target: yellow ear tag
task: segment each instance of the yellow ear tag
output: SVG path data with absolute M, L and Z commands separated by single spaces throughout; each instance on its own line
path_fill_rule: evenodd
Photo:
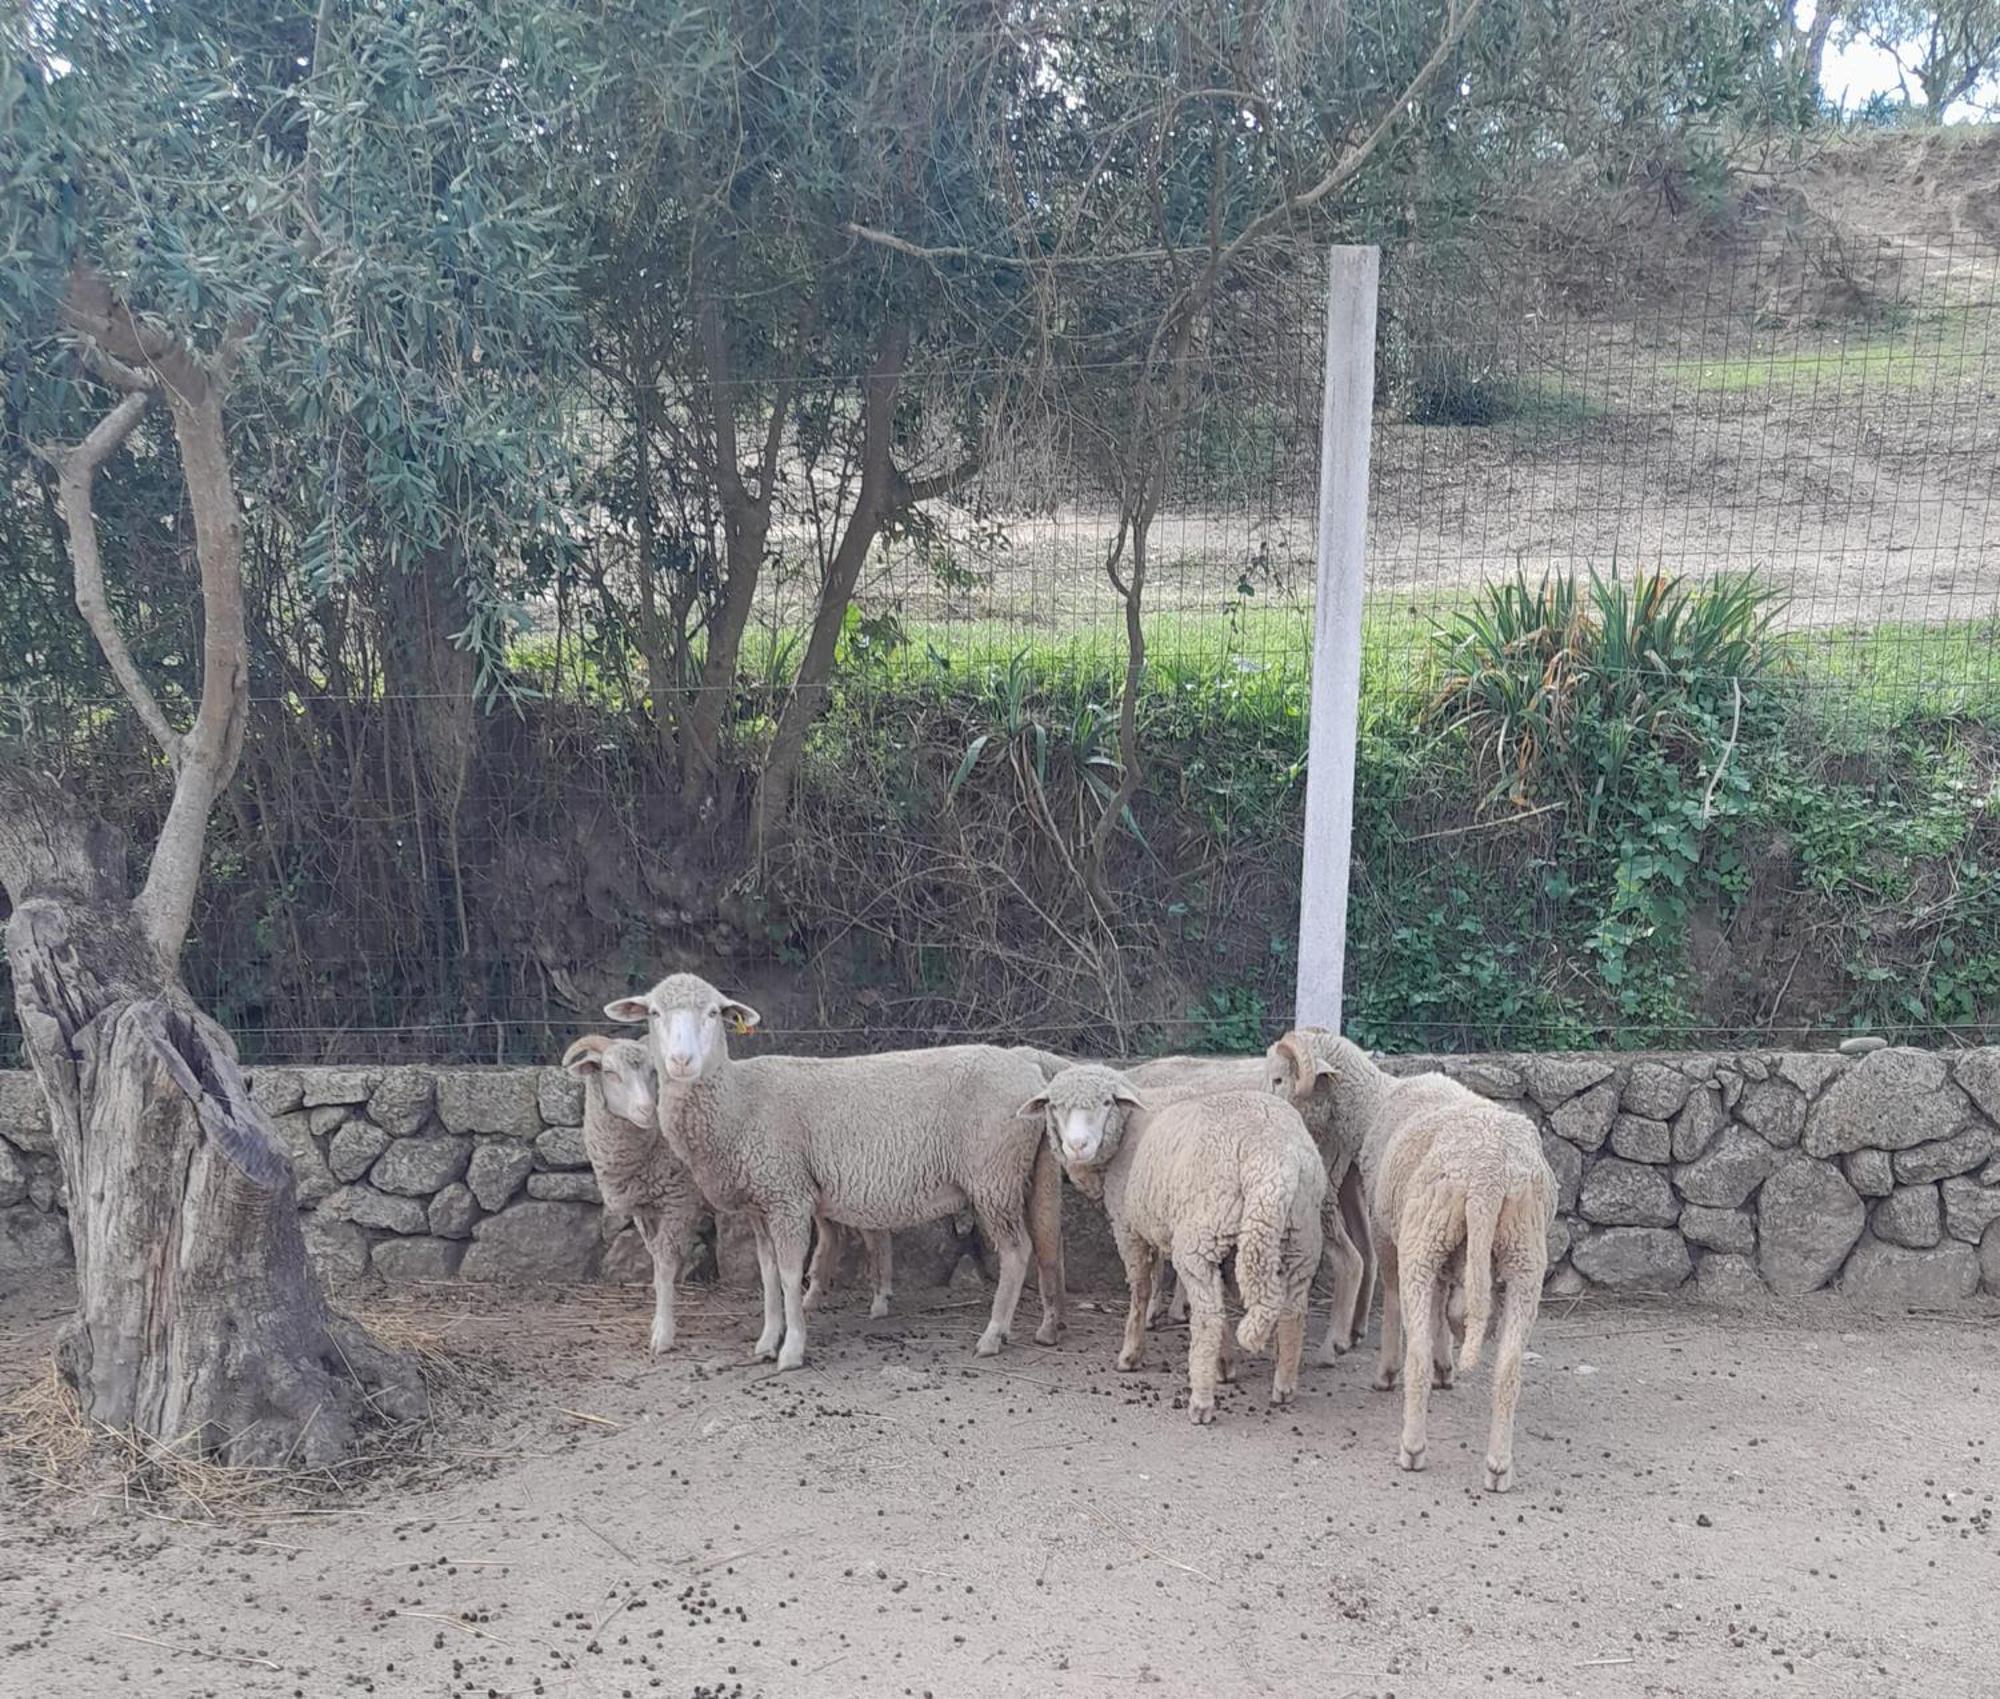
M 739 1012 L 732 1012 L 729 1018 L 732 1029 L 738 1035 L 747 1035 L 754 1030 L 753 1025 Z

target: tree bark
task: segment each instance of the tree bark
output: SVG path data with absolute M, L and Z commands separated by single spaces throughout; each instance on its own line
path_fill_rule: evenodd
M 683 789 L 690 794 L 711 784 L 720 763 L 722 735 L 734 694 L 742 640 L 750 618 L 772 516 L 780 454 L 791 401 L 791 380 L 782 377 L 775 388 L 758 463 L 750 483 L 743 479 L 736 425 L 739 398 L 728 336 L 718 306 L 709 298 L 698 311 L 708 401 L 712 463 L 709 469 L 724 523 L 725 567 L 721 600 L 709 619 L 707 645 L 698 686 L 682 725 L 681 770 Z
M 896 399 L 909 349 L 909 326 L 899 320 L 886 330 L 876 358 L 863 382 L 861 475 L 854 502 L 821 589 L 809 638 L 759 780 L 752 812 L 752 853 L 760 857 L 789 809 L 793 784 L 808 731 L 823 707 L 845 615 L 871 547 L 896 506 L 898 479 L 892 456 Z
M 414 1366 L 328 1306 L 302 1240 L 290 1161 L 263 1111 L 251 1100 L 228 1036 L 193 1005 L 161 960 L 124 893 L 122 845 L 48 779 L 12 763 L 0 765 L 0 875 L 14 906 L 4 934 L 27 1053 L 51 1110 L 55 1141 L 67 1183 L 77 1268 L 78 1310 L 58 1341 L 57 1362 L 91 1420 L 233 1464 L 322 1466 L 347 1452 L 363 1422 L 416 1418 L 425 1402 Z

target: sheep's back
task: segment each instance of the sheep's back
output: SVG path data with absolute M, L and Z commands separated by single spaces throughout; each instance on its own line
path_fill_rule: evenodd
M 738 1063 L 772 1121 L 788 1128 L 819 1191 L 864 1211 L 914 1197 L 941 1199 L 940 1212 L 973 1191 L 1006 1186 L 1024 1189 L 1040 1136 L 1040 1123 L 1017 1113 L 1047 1083 L 1036 1051 L 980 1045 L 960 1045 L 843 1058 L 757 1057 Z
M 1127 1179 L 1124 1204 L 1131 1226 L 1150 1242 L 1218 1259 L 1235 1243 L 1248 1209 L 1317 1212 L 1327 1185 L 1319 1154 L 1296 1112 L 1278 1098 L 1260 1092 L 1204 1093 L 1160 1106 L 1144 1116 Z

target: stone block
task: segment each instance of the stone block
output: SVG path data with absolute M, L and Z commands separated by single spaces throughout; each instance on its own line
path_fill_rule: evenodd
M 1766 1284 L 1782 1295 L 1804 1294 L 1825 1285 L 1838 1271 L 1861 1234 L 1867 1212 L 1863 1201 L 1833 1164 L 1797 1156 L 1764 1182 L 1758 1202 L 1759 1266 Z
M 1692 1081 L 1676 1068 L 1654 1061 L 1640 1061 L 1633 1064 L 1626 1077 L 1621 1100 L 1623 1109 L 1629 1114 L 1658 1121 L 1668 1121 L 1682 1109 L 1692 1089 Z
M 386 1195 L 365 1184 L 351 1184 L 331 1193 L 320 1205 L 315 1216 L 406 1235 L 423 1234 L 428 1226 L 425 1207 L 417 1198 Z
M 328 1147 L 328 1163 L 332 1173 L 344 1182 L 359 1181 L 390 1143 L 387 1133 L 365 1120 L 349 1118 L 331 1136 Z
M 467 1181 L 480 1206 L 490 1212 L 505 1208 L 519 1190 L 534 1165 L 534 1155 L 531 1146 L 511 1140 L 480 1141 L 468 1162 Z
M 1586 1151 L 1596 1151 L 1605 1143 L 1618 1109 L 1619 1090 L 1615 1082 L 1595 1087 L 1564 1103 L 1550 1114 L 1550 1128 L 1560 1137 Z
M 300 1070 L 303 1105 L 308 1108 L 324 1106 L 356 1106 L 366 1104 L 381 1077 L 378 1069 L 342 1067 L 313 1067 Z
M 462 1239 L 470 1237 L 481 1212 L 473 1192 L 465 1182 L 459 1181 L 446 1186 L 430 1199 L 427 1209 L 427 1219 L 431 1234 L 439 1238 Z
M 373 1249 L 372 1268 L 381 1279 L 394 1283 L 451 1280 L 468 1250 L 463 1243 L 442 1238 L 422 1237 L 384 1241 Z
M 438 1070 L 436 1077 L 437 1114 L 448 1131 L 455 1134 L 497 1134 L 531 1141 L 541 1130 L 538 1096 L 541 1068 L 450 1068 Z
M 1917 1184 L 1967 1173 L 1981 1166 L 1994 1152 L 1997 1142 L 1993 1129 L 1982 1121 L 1974 1120 L 1949 1138 L 1894 1153 L 1893 1164 L 1896 1179 L 1905 1184 Z
M 1951 1082 L 1944 1060 L 1934 1053 L 1894 1046 L 1865 1056 L 1829 1087 L 1813 1109 L 1804 1137 L 1807 1155 L 1822 1157 L 1865 1148 L 1899 1151 L 1949 1138 L 1962 1128 L 1971 1110 L 1966 1094 Z
M 1693 1271 L 1688 1252 L 1680 1234 L 1670 1229 L 1643 1227 L 1611 1227 L 1577 1240 L 1571 1247 L 1570 1263 L 1594 1284 L 1621 1290 L 1666 1292 L 1678 1289 Z
M 598 1211 L 594 1206 L 572 1202 L 523 1200 L 479 1222 L 460 1268 L 460 1277 L 469 1281 L 519 1281 L 576 1282 L 590 1279 L 597 1270 L 603 1249 L 598 1230 Z
M 1691 1244 L 1714 1251 L 1744 1257 L 1755 1254 L 1757 1239 L 1755 1216 L 1745 1209 L 1727 1209 L 1691 1204 L 1683 1208 L 1677 1225 L 1683 1237 Z
M 1632 1227 L 1670 1227 L 1677 1221 L 1680 1207 L 1665 1173 L 1658 1168 L 1613 1157 L 1598 1159 L 1586 1169 L 1580 1189 L 1578 1211 L 1585 1219 L 1601 1225 Z
M 418 1067 L 398 1067 L 386 1071 L 368 1099 L 368 1118 L 392 1138 L 412 1137 L 421 1132 L 435 1111 L 435 1082 L 432 1070 Z
M 1668 1161 L 1672 1154 L 1672 1134 L 1668 1124 L 1662 1120 L 1621 1113 L 1615 1118 L 1609 1137 L 1610 1148 L 1618 1156 L 1634 1162 L 1661 1164 Z
M 466 1171 L 474 1143 L 467 1137 L 444 1135 L 394 1140 L 369 1173 L 372 1185 L 381 1190 L 411 1197 L 427 1197 L 460 1178 Z
M 1688 1203 L 1730 1209 L 1741 1206 L 1784 1159 L 1762 1139 L 1738 1126 L 1726 1127 L 1705 1155 L 1674 1171 L 1674 1182 L 1682 1198 Z
M 1615 1063 L 1590 1056 L 1536 1056 L 1522 1059 L 1520 1070 L 1528 1093 L 1544 1111 L 1552 1112 L 1561 1105 L 1609 1079 L 1615 1071 Z
M 1848 1260 L 1840 1281 L 1841 1294 L 1856 1304 L 1875 1309 L 1902 1310 L 1953 1306 L 1965 1302 L 1977 1291 L 1981 1276 L 1979 1255 L 1970 1245 L 1949 1240 L 1928 1248 L 1908 1248 L 1871 1237 L 1864 1239 Z
M 538 1199 L 583 1202 L 601 1205 L 601 1195 L 595 1175 L 588 1171 L 532 1172 L 527 1179 L 527 1190 L 530 1197 Z
M 1871 1226 L 1876 1238 L 1894 1245 L 1917 1249 L 1935 1246 L 1943 1236 L 1941 1201 L 1936 1184 L 1901 1186 L 1875 1205 L 1871 1217 Z

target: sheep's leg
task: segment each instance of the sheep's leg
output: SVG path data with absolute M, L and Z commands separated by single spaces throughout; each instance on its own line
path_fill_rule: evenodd
M 863 1234 L 869 1253 L 874 1291 L 870 1311 L 871 1318 L 879 1319 L 888 1315 L 893 1294 L 893 1237 L 891 1233 L 877 1230 Z
M 1378 1261 L 1382 1272 L 1383 1309 L 1377 1374 L 1372 1384 L 1374 1390 L 1387 1391 L 1396 1385 L 1402 1346 L 1401 1297 L 1398 1260 L 1394 1243 L 1382 1237 L 1376 1240 Z
M 1493 1403 L 1484 1479 L 1487 1491 L 1508 1492 L 1513 1484 L 1513 1429 L 1521 1389 L 1525 1349 L 1538 1311 L 1546 1262 L 1546 1239 L 1537 1231 L 1530 1242 L 1504 1248 L 1499 1259 L 1505 1283 L 1500 1334 L 1495 1356 Z
M 1185 1261 L 1177 1257 L 1174 1263 L 1181 1291 L 1187 1295 L 1190 1316 L 1189 1371 L 1190 1394 L 1189 1405 L 1190 1420 L 1196 1425 L 1209 1425 L 1215 1418 L 1216 1387 L 1225 1344 L 1226 1322 L 1224 1292 L 1219 1267 L 1191 1258 Z
M 1358 1163 L 1350 1166 L 1337 1191 L 1341 1220 L 1350 1242 L 1357 1249 L 1362 1265 L 1356 1288 L 1350 1326 L 1350 1346 L 1359 1344 L 1364 1338 L 1377 1282 L 1377 1250 L 1368 1212 L 1363 1181 Z
M 769 1225 L 783 1297 L 783 1344 L 777 1355 L 777 1365 L 780 1370 L 795 1369 L 803 1365 L 806 1346 L 804 1299 L 804 1279 L 813 1218 L 807 1213 L 794 1218 L 782 1218 Z
M 976 1355 L 995 1356 L 1010 1337 L 1014 1316 L 1024 1285 L 1031 1257 L 1031 1244 L 1025 1227 L 1018 1219 L 1005 1225 L 987 1218 L 981 1222 L 999 1255 L 1000 1271 L 988 1326 L 977 1343 Z
M 1045 1348 L 1057 1345 L 1066 1324 L 1067 1301 L 1065 1256 L 1062 1229 L 1062 1167 L 1045 1140 L 1040 1142 L 1030 1178 L 1028 1228 L 1037 1274 L 1041 1317 L 1034 1341 Z
M 1272 1406 L 1284 1406 L 1293 1402 L 1297 1394 L 1306 1328 L 1306 1315 L 1288 1313 L 1277 1322 L 1275 1337 L 1276 1363 L 1271 1398 Z
M 1156 1272 L 1160 1262 L 1152 1246 L 1130 1234 L 1118 1235 L 1118 1245 L 1127 1275 L 1130 1301 L 1120 1350 L 1116 1359 L 1116 1368 L 1121 1371 L 1137 1370 L 1143 1362 L 1146 1315 L 1156 1284 Z
M 1432 1262 L 1411 1260 L 1404 1264 L 1401 1275 L 1401 1307 L 1407 1332 L 1404 1357 L 1404 1413 L 1398 1463 L 1405 1471 L 1419 1471 L 1425 1468 L 1427 1443 L 1427 1409 L 1433 1369 L 1433 1339 L 1439 1306 L 1437 1293 L 1441 1272 Z
M 1318 1354 L 1319 1364 L 1331 1364 L 1354 1345 L 1356 1296 L 1361 1284 L 1365 1266 L 1363 1257 L 1351 1239 L 1339 1211 L 1337 1197 L 1329 1200 L 1322 1214 L 1323 1255 L 1333 1270 L 1333 1294 L 1328 1326 Z
M 842 1229 L 822 1216 L 814 1220 L 814 1244 L 807 1275 L 804 1309 L 809 1313 L 817 1308 L 835 1280 L 841 1245 Z
M 763 1300 L 763 1326 L 752 1353 L 757 1359 L 770 1359 L 776 1357 L 785 1329 L 785 1319 L 779 1270 L 771 1229 L 761 1213 L 750 1213 L 750 1218 L 758 1259 Z
M 655 1305 L 649 1340 L 649 1352 L 656 1356 L 671 1350 L 675 1340 L 675 1297 L 681 1262 L 679 1251 L 673 1243 L 663 1215 L 657 1211 L 647 1210 L 636 1213 L 635 1225 L 653 1260 Z
M 1448 1314 L 1448 1305 L 1454 1286 L 1449 1279 L 1441 1275 L 1433 1286 L 1431 1336 L 1431 1357 L 1434 1386 L 1440 1390 L 1450 1390 L 1453 1385 L 1453 1369 L 1452 1334 Z

